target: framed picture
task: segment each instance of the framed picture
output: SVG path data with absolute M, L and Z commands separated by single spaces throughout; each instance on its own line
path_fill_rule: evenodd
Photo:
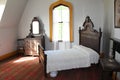
M 114 12 L 114 17 L 115 19 L 114 20 L 115 28 L 120 28 L 120 0 L 115 0 L 114 5 L 114 10 L 115 14 Z

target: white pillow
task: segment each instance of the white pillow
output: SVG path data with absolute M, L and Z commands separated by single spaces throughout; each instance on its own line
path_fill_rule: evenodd
M 72 49 L 73 48 L 78 49 L 80 48 L 80 45 L 73 45 Z
M 92 53 L 98 54 L 96 51 L 88 47 L 81 45 L 74 45 L 73 48 L 78 49 L 79 49 L 83 48 L 84 50 L 89 52 Z
M 92 53 L 97 53 L 98 54 L 96 51 L 91 48 L 81 45 L 79 46 L 83 48 L 86 50 L 91 52 Z

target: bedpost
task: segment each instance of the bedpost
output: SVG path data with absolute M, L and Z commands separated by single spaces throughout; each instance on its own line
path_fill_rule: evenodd
M 99 28 L 99 55 L 100 53 L 100 46 L 101 44 L 100 45 L 102 33 L 101 31 L 101 28 Z
M 47 76 L 47 56 L 48 55 L 44 54 L 44 74 L 46 78 Z
M 39 63 L 42 62 L 40 63 L 44 64 L 44 48 L 40 45 L 38 45 L 38 49 L 39 53 L 38 51 L 39 55 Z
M 81 43 L 81 27 L 79 27 L 79 46 Z
M 101 28 L 99 28 L 100 35 L 100 39 L 102 35 Z
M 40 46 L 38 44 L 38 52 L 39 64 L 40 62 Z
M 41 62 L 43 66 L 44 72 L 45 77 L 47 77 L 46 68 L 47 60 L 47 56 L 44 52 L 44 48 L 40 45 L 38 45 L 39 57 L 39 64 Z

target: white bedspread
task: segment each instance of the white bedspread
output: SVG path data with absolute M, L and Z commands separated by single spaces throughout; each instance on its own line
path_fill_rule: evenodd
M 91 49 L 83 46 L 81 45 L 79 46 L 75 46 L 74 48 L 63 50 L 53 50 L 45 51 L 45 53 L 47 56 L 47 67 L 46 65 L 47 69 L 47 73 L 55 71 L 59 71 L 68 69 L 79 68 L 88 67 L 92 64 L 90 63 L 98 63 L 99 57 L 98 53 Z

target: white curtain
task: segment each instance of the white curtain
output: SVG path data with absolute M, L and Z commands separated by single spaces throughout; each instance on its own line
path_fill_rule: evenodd
M 71 47 L 71 46 L 70 42 L 66 41 L 62 42 L 59 42 L 59 50 L 61 50 L 70 49 Z
M 71 43 L 67 41 L 61 42 L 54 41 L 53 44 L 54 50 L 61 50 L 70 49 L 71 47 Z
M 59 43 L 56 41 L 54 41 L 53 44 L 53 48 L 54 50 L 58 50 L 59 48 Z

